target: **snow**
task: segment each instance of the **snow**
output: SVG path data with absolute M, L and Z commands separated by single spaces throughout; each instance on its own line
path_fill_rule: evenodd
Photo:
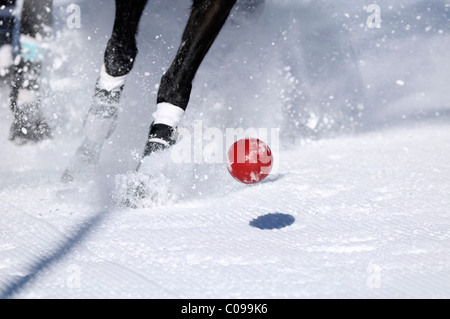
M 103 50 L 112 27 L 113 1 L 55 1 L 55 37 L 46 82 L 45 111 L 55 129 L 55 139 L 36 145 L 17 146 L 6 140 L 12 116 L 7 103 L 8 87 L 0 87 L 0 149 L 0 298 L 450 298 L 450 163 L 449 95 L 446 81 L 450 73 L 449 5 L 442 1 L 378 1 L 383 19 L 380 29 L 370 29 L 364 24 L 369 14 L 358 0 L 339 4 L 329 1 L 268 0 L 261 17 L 251 30 L 231 19 L 200 69 L 183 126 L 191 130 L 195 121 L 202 121 L 204 128 L 280 128 L 280 146 L 273 151 L 279 166 L 276 173 L 260 184 L 249 186 L 236 182 L 227 171 L 225 163 L 162 164 L 161 171 L 168 173 L 162 189 L 174 184 L 174 199 L 156 207 L 128 209 L 114 207 L 111 197 L 117 178 L 135 168 L 155 107 L 157 85 L 175 52 L 188 11 L 184 0 L 175 0 L 173 6 L 161 1 L 150 2 L 143 17 L 139 39 L 140 53 L 126 86 L 117 130 L 104 148 L 100 166 L 92 178 L 66 186 L 58 180 L 82 138 L 82 124 L 101 64 Z M 83 16 L 81 29 L 68 29 L 65 24 L 67 5 L 78 2 Z

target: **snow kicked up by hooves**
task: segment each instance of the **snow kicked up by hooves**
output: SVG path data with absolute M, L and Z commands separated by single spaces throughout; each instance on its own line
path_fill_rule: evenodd
M 114 13 L 113 2 L 72 1 L 80 5 L 84 25 L 79 29 L 66 29 L 68 1 L 55 1 L 55 36 L 44 85 L 47 92 L 43 109 L 55 138 L 42 144 L 17 146 L 7 140 L 12 117 L 7 101 L 8 86 L 0 87 L 0 141 L 2 152 L 0 167 L 0 298 L 391 298 L 446 298 L 450 297 L 449 166 L 450 145 L 448 80 L 449 6 L 443 1 L 377 1 L 383 18 L 380 30 L 367 28 L 366 21 L 369 14 L 359 1 L 267 1 L 260 19 L 248 30 L 233 18 L 223 30 L 198 73 L 184 124 L 189 129 L 195 120 L 201 120 L 206 128 L 280 128 L 279 172 L 258 185 L 246 186 L 232 179 L 224 164 L 168 164 L 151 172 L 155 176 L 162 171 L 166 179 L 146 181 L 146 195 L 156 189 L 161 192 L 153 203 L 116 206 L 116 198 L 126 198 L 129 184 L 139 184 L 143 177 L 134 172 L 147 137 L 159 80 L 173 58 L 189 10 L 186 1 L 149 1 L 138 38 L 139 54 L 123 95 L 117 130 L 104 146 L 98 166 L 90 178 L 66 186 L 59 180 L 82 138 L 82 125 L 102 62 L 104 48 L 111 31 Z

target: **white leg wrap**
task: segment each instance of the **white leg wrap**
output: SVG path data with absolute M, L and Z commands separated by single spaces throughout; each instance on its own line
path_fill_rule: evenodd
M 172 104 L 168 103 L 158 103 L 156 112 L 153 115 L 155 124 L 164 124 L 173 127 L 177 127 L 184 115 L 185 111 L 181 108 Z
M 100 73 L 99 84 L 100 89 L 103 89 L 107 91 L 111 91 L 120 89 L 125 83 L 125 82 L 127 75 L 116 77 L 109 75 L 106 71 L 105 65 L 102 65 L 102 68 Z

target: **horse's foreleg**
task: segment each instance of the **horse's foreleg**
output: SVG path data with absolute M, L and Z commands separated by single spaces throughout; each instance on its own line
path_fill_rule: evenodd
M 145 157 L 156 151 L 166 148 L 175 143 L 174 130 L 183 116 L 189 101 L 194 77 L 204 58 L 227 19 L 231 10 L 235 4 L 237 0 L 194 0 L 190 17 L 183 34 L 181 43 L 174 60 L 167 72 L 162 77 L 157 99 L 157 109 L 154 115 L 154 121 L 150 128 L 149 137 L 144 152 Z
M 136 41 L 136 37 L 140 20 L 144 9 L 148 1 L 149 0 L 116 0 L 116 11 L 113 31 L 106 48 L 104 60 L 106 72 L 111 76 L 115 77 L 127 75 L 133 67 L 136 56 L 138 52 Z
M 87 138 L 99 144 L 103 143 L 112 133 L 115 127 L 118 111 L 118 105 L 125 82 L 127 76 L 133 68 L 138 51 L 136 43 L 136 38 L 141 17 L 148 0 L 116 0 L 116 10 L 114 24 L 112 34 L 107 44 L 104 57 L 104 61 L 95 89 L 94 98 L 85 123 L 85 130 Z
M 159 103 L 169 103 L 185 110 L 188 104 L 192 87 L 192 82 L 199 67 L 225 22 L 236 0 L 197 0 L 193 2 L 192 11 L 183 35 L 181 44 L 174 60 L 171 66 L 162 78 L 157 101 Z
M 104 62 L 95 89 L 94 98 L 87 116 L 85 123 L 85 131 L 87 140 L 96 144 L 99 149 L 103 143 L 112 133 L 116 126 L 118 114 L 118 105 L 123 88 L 125 84 L 125 79 L 132 69 L 138 52 L 136 41 L 136 37 L 140 20 L 144 9 L 148 0 L 116 0 L 116 10 L 113 30 L 105 51 Z
M 84 123 L 84 131 L 85 137 L 82 143 L 77 150 L 75 155 L 65 172 L 63 176 L 63 181 L 70 181 L 81 175 L 86 168 L 98 163 L 101 149 L 104 143 L 113 133 L 117 123 L 118 117 L 118 106 L 126 78 L 132 69 L 138 52 L 136 42 L 136 37 L 138 30 L 139 22 L 147 2 L 147 0 L 116 0 L 116 12 L 113 30 L 105 51 L 104 59 L 104 63 L 97 81 L 92 102 Z
M 112 133 L 115 127 L 118 114 L 118 104 L 120 100 L 121 93 L 125 84 L 125 79 L 132 69 L 138 52 L 136 41 L 136 37 L 141 16 L 148 0 L 116 0 L 116 10 L 113 30 L 105 51 L 104 62 L 95 89 L 94 98 L 85 123 L 85 130 L 86 136 L 89 141 L 94 142 L 100 146 Z

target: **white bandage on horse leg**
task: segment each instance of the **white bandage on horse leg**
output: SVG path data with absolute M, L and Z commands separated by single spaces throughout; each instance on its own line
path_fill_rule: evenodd
M 164 102 L 165 103 L 158 103 L 156 112 L 153 115 L 154 119 L 154 124 L 163 124 L 167 125 L 171 127 L 177 127 L 184 115 L 185 111 L 181 108 L 172 104 Z
M 119 90 L 125 83 L 125 82 L 127 75 L 115 77 L 110 75 L 106 72 L 106 68 L 105 65 L 102 65 L 98 84 L 100 89 L 102 89 L 110 92 L 112 91 Z

